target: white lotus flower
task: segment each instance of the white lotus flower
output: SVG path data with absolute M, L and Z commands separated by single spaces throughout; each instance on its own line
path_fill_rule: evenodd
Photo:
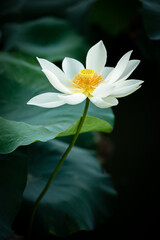
M 100 41 L 88 50 L 86 61 L 86 68 L 78 61 L 74 59 L 66 57 L 62 63 L 62 67 L 63 71 L 54 64 L 44 59 L 37 58 L 42 68 L 42 70 L 55 89 L 62 93 L 52 92 L 44 93 L 36 96 L 31 99 L 27 104 L 34 105 L 47 108 L 52 108 L 60 106 L 65 104 L 69 104 L 73 105 L 78 104 L 82 102 L 88 97 L 93 104 L 100 108 L 106 108 L 114 106 L 118 104 L 117 98 L 123 97 L 128 95 L 140 88 L 143 81 L 130 79 L 131 80 L 126 80 L 131 74 L 141 61 L 137 60 L 129 60 L 132 51 L 127 52 L 119 61 L 115 67 L 116 68 L 109 67 L 105 67 L 107 57 L 107 53 L 104 45 L 102 41 Z

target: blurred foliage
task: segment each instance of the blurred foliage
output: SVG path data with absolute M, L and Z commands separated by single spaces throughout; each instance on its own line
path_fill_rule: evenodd
M 62 60 L 65 56 L 83 60 L 87 50 L 86 48 L 86 44 L 83 38 L 75 32 L 67 22 L 63 20 L 53 18 L 49 18 L 44 18 L 25 23 L 11 23 L 4 26 L 2 30 L 3 34 L 2 44 L 4 51 L 10 51 L 19 52 L 22 54 L 30 55 L 33 59 L 37 56 L 40 57 L 45 58 L 51 61 L 58 61 Z
M 145 28 L 150 39 L 155 40 L 160 40 L 160 1 L 158 0 L 140 0 L 142 3 L 143 8 L 143 12 L 144 22 Z
M 98 163 L 94 155 L 90 151 L 82 149 L 83 148 L 74 147 L 71 152 L 47 193 L 42 200 L 37 211 L 34 227 L 34 231 L 33 233 L 36 238 L 49 236 L 47 234 L 52 234 L 64 237 L 75 232 L 82 230 L 93 230 L 97 226 L 104 222 L 111 215 L 115 205 L 116 193 L 112 185 L 110 176 L 102 172 Z M 29 159 L 29 164 L 28 183 L 24 193 L 24 198 L 20 212 L 17 219 L 23 227 L 19 230 L 21 235 L 27 228 L 26 221 L 29 217 L 32 207 L 32 205 L 43 188 L 48 179 L 68 145 L 59 141 L 54 140 L 47 143 L 34 143 L 23 151 Z
M 15 154 L 13 155 L 1 155 L 0 158 L 0 193 L 1 197 L 0 202 L 0 239 L 5 239 L 9 237 L 13 234 L 13 231 L 11 230 L 11 226 L 13 222 L 20 207 L 22 199 L 22 195 L 26 184 L 27 174 L 27 157 L 22 154 Z
M 159 62 L 160 58 L 160 12 L 160 1 L 158 0 L 140 0 L 142 3 L 142 9 L 143 17 L 144 29 L 142 26 L 139 31 L 139 35 L 138 44 L 140 49 L 145 57 L 149 59 L 158 60 Z
M 88 29 L 88 24 L 90 13 L 91 8 L 95 0 L 80 0 L 82 1 L 76 0 L 33 0 L 35 1 L 29 0 L 16 0 L 16 2 L 13 0 L 5 0 L 7 1 L 3 1 L 1 5 L 0 20 L 1 23 L 12 22 L 10 21 L 17 22 L 22 22 L 47 16 L 55 17 L 60 18 L 64 18 L 68 21 L 77 29 L 83 33 L 85 32 L 86 33 Z
M 1 22 L 16 21 L 25 21 L 46 16 L 53 16 L 61 18 L 65 18 L 67 16 L 67 12 L 71 13 L 72 15 L 74 10 L 74 13 L 76 8 L 78 12 L 74 17 L 76 18 L 80 15 L 84 17 L 85 16 L 86 17 L 87 10 L 89 10 L 89 6 L 91 7 L 93 3 L 96 0 L 81 0 L 81 2 L 79 2 L 79 0 L 45 0 L 46 1 L 40 0 L 33 0 L 35 1 L 29 0 L 6 0 L 2 2 L 1 7 L 1 12 L 0 14 L 1 18 Z
M 123 0 L 119 1 L 115 0 L 110 1 L 102 0 L 97 0 L 92 9 L 91 22 L 98 26 L 108 35 L 115 37 L 122 32 L 128 29 L 129 26 L 133 16 L 138 7 L 138 1 L 132 0 L 130 0 L 128 5 L 128 0 Z M 127 5 L 127 9 L 126 11 L 126 7 Z

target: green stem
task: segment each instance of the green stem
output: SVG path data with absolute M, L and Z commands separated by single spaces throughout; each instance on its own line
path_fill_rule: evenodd
M 29 227 L 27 239 L 31 239 L 31 234 L 33 223 L 35 217 L 36 211 L 38 207 L 41 200 L 47 191 L 55 177 L 65 160 L 75 143 L 77 139 L 84 122 L 87 112 L 89 105 L 89 100 L 87 97 L 85 107 L 83 113 L 83 114 L 80 119 L 77 129 L 77 130 L 72 140 L 72 141 L 66 150 L 62 157 L 57 166 L 54 170 L 47 183 L 34 204 Z

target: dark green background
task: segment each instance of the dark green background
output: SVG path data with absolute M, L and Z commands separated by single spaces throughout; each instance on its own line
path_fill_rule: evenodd
M 116 239 L 118 238 L 129 239 L 155 239 L 156 234 L 159 234 L 159 226 L 158 222 L 160 211 L 158 194 L 160 190 L 159 163 L 159 90 L 160 68 L 160 4 L 158 0 L 143 0 L 139 1 L 133 0 L 129 1 L 125 0 L 100 0 L 96 1 L 92 0 L 81 1 L 71 0 L 48 1 L 38 0 L 34 1 L 20 0 L 7 0 L 2 2 L 0 14 L 1 29 L 0 32 L 0 46 L 2 51 L 15 52 L 20 55 L 23 54 L 26 58 L 33 57 L 39 53 L 49 59 L 56 61 L 58 65 L 63 57 L 57 52 L 57 56 L 52 58 L 52 50 L 54 54 L 54 48 L 52 48 L 52 41 L 59 43 L 60 36 L 55 34 L 48 38 L 44 34 L 45 25 L 36 33 L 34 27 L 32 33 L 28 28 L 28 24 L 46 17 L 55 17 L 59 19 L 63 19 L 70 24 L 71 36 L 73 31 L 78 32 L 78 38 L 73 34 L 71 41 L 65 34 L 65 26 L 62 26 L 62 46 L 64 39 L 67 39 L 66 43 L 72 41 L 77 44 L 80 41 L 84 42 L 84 48 L 76 53 L 74 49 L 67 48 L 63 51 L 80 60 L 84 61 L 86 50 L 90 46 L 102 39 L 108 51 L 108 66 L 114 66 L 121 56 L 128 51 L 134 49 L 132 57 L 142 60 L 140 64 L 133 74 L 133 77 L 144 80 L 143 87 L 132 95 L 120 100 L 120 104 L 113 108 L 115 115 L 115 124 L 113 132 L 109 135 L 101 134 L 98 144 L 99 155 L 103 166 L 112 176 L 114 185 L 119 194 L 119 201 L 117 210 L 113 216 L 104 225 L 92 232 L 77 233 L 66 239 L 81 239 L 84 237 L 96 237 L 100 239 Z M 33 48 L 36 44 L 39 48 Z M 60 32 L 58 26 L 57 34 Z M 51 51 L 47 47 L 51 46 Z

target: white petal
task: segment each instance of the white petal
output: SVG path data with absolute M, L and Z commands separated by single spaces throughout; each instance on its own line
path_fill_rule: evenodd
M 101 108 L 108 108 L 114 106 L 118 104 L 118 100 L 114 97 L 108 96 L 110 97 L 105 98 L 93 97 L 90 98 L 90 101 L 98 107 Z
M 65 104 L 63 100 L 59 98 L 60 93 L 44 93 L 39 95 L 38 95 L 30 99 L 27 103 L 27 104 L 32 105 L 38 106 L 46 108 L 52 108 L 60 106 L 64 104 Z
M 125 97 L 133 93 L 139 89 L 139 87 L 140 89 L 142 85 L 139 86 L 132 91 L 122 95 L 118 96 L 115 97 L 119 98 Z
M 65 93 L 71 93 L 71 92 L 67 87 L 63 85 L 61 81 L 59 81 L 59 79 L 51 72 L 45 69 L 42 70 L 50 82 L 53 86 L 55 88 L 59 91 Z
M 115 88 L 112 93 L 112 96 L 118 97 L 125 96 L 130 94 L 136 89 L 138 88 L 136 87 L 140 87 L 138 86 L 144 82 L 140 80 L 125 80 L 127 81 L 120 82 L 115 85 Z
M 95 97 L 106 97 L 110 95 L 111 95 L 111 94 L 115 87 L 113 84 L 110 84 L 106 82 L 102 82 L 94 91 L 92 95 Z
M 91 69 L 100 74 L 101 74 L 102 71 L 104 67 L 106 62 L 107 54 L 106 49 L 102 41 L 99 41 L 99 42 L 89 49 L 88 54 L 87 52 L 86 63 L 86 68 Z
M 80 70 L 84 69 L 84 68 L 83 64 L 76 60 L 75 59 L 66 57 L 63 61 L 62 64 L 63 71 L 64 71 L 66 76 L 68 76 L 66 77 L 71 80 L 75 77 L 74 76 L 78 74 Z
M 84 94 L 80 93 L 74 93 L 76 94 L 65 95 L 61 95 L 59 96 L 61 100 L 65 102 L 65 103 L 73 105 L 78 104 L 82 102 L 86 99 L 86 96 Z
M 60 82 L 61 80 L 61 83 L 67 86 L 68 85 L 68 81 L 65 75 L 61 69 L 54 64 L 45 59 L 39 58 L 37 56 L 37 59 L 39 62 L 42 68 L 42 70 L 47 70 L 53 73 L 59 80 Z
M 136 84 L 134 85 L 139 85 L 143 83 L 145 81 L 140 80 L 130 79 L 128 80 L 115 82 L 117 83 L 113 84 L 117 87 L 125 87 L 130 86 Z
M 111 83 L 115 82 L 122 74 L 126 68 L 127 65 L 129 61 L 130 56 L 132 52 L 133 51 L 130 51 L 128 52 L 124 55 L 123 56 L 118 62 L 116 66 L 111 72 L 105 80 Z
M 122 75 L 121 75 L 119 80 L 117 81 L 123 81 L 127 79 L 139 64 L 140 62 L 140 60 L 130 60 L 128 63 L 128 64 L 125 70 Z
M 104 68 L 101 75 L 102 75 L 102 76 L 105 80 L 106 78 L 110 72 L 115 68 L 111 67 L 104 67 Z

